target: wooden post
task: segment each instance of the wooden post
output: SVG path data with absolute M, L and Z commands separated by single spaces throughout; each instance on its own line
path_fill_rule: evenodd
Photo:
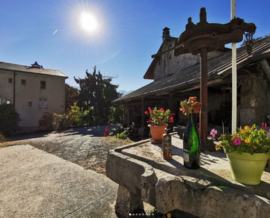
M 130 126 L 130 106 L 128 101 L 127 104 L 127 126 Z
M 232 134 L 234 134 L 237 130 L 237 76 L 236 57 L 236 43 L 232 43 Z M 231 19 L 235 18 L 236 14 L 236 5 L 235 0 L 231 0 Z
M 142 96 L 141 101 L 142 99 L 141 110 L 142 122 L 141 126 L 144 126 L 145 118 L 145 116 L 144 111 L 145 113 L 144 108 L 144 99 Z

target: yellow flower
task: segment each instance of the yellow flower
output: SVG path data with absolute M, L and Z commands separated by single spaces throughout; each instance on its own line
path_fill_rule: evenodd
M 244 129 L 246 130 L 250 130 L 250 127 L 249 126 L 245 126 Z
M 243 129 L 241 129 L 241 133 L 245 133 L 246 131 Z
M 171 218 L 171 214 L 169 212 L 167 215 L 167 218 Z
M 246 138 L 244 141 L 246 142 L 244 143 L 249 143 L 249 139 Z

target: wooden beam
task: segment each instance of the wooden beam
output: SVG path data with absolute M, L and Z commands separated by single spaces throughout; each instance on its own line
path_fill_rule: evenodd
M 186 92 L 196 89 L 200 88 L 200 84 L 199 84 L 197 85 L 196 85 L 186 89 L 179 90 L 179 92 Z M 215 84 L 213 83 L 218 83 L 224 81 L 221 79 L 216 79 L 214 80 L 209 81 L 208 80 L 207 85 Z

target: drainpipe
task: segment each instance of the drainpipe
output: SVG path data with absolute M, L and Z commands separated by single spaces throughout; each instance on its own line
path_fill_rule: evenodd
M 16 75 L 14 70 L 13 75 L 13 104 L 15 109 L 15 86 L 16 82 L 15 81 L 15 75 Z
M 232 134 L 234 134 L 237 130 L 237 77 L 236 58 L 236 43 L 232 43 Z M 236 15 L 236 4 L 235 0 L 231 0 L 231 19 L 234 19 Z

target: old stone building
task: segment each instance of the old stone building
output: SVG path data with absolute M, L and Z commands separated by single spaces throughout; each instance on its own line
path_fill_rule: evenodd
M 148 116 L 143 113 L 149 107 L 157 106 L 171 109 L 175 114 L 174 125 L 182 124 L 185 125 L 186 119 L 179 110 L 181 101 L 191 96 L 197 96 L 199 100 L 200 84 L 200 55 L 184 54 L 174 57 L 174 48 L 178 38 L 170 36 L 169 28 L 163 28 L 162 43 L 157 53 L 161 55 L 152 55 L 153 59 L 143 78 L 146 79 L 151 79 L 153 82 L 129 94 L 115 100 L 114 103 L 121 103 L 125 104 L 125 109 L 126 124 L 130 125 L 133 121 L 139 125 L 147 125 Z M 270 60 L 270 35 L 253 43 L 253 50 L 251 55 L 247 54 L 245 46 L 239 47 L 237 51 L 238 97 L 238 126 L 251 125 L 255 123 L 259 125 L 267 120 L 267 115 L 270 114 L 270 95 L 269 90 L 270 70 L 269 66 Z M 209 129 L 212 125 L 219 126 L 224 125 L 230 128 L 231 124 L 232 97 L 231 90 L 231 50 L 225 47 L 224 49 L 208 53 L 208 117 Z
M 36 62 L 30 66 L 26 66 L 8 63 L 0 62 L 0 104 L 6 103 L 9 104 L 13 104 L 20 115 L 21 121 L 19 125 L 23 128 L 24 131 L 34 131 L 39 129 L 40 120 L 44 113 L 44 112 L 63 113 L 65 112 L 65 79 L 69 77 L 57 70 L 46 69 L 44 68 Z

